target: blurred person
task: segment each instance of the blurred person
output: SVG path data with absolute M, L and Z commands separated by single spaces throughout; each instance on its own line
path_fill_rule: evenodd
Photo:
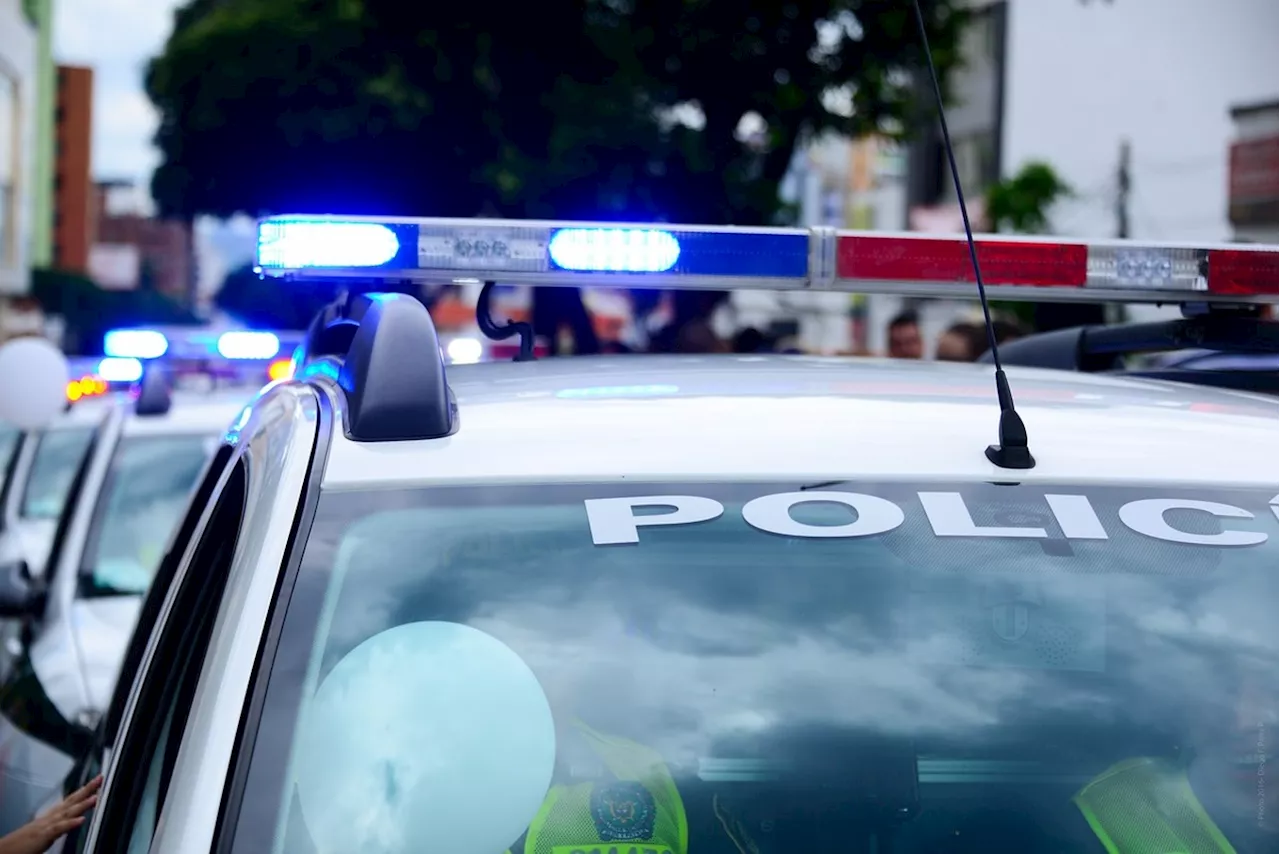
M 908 359 L 922 359 L 924 351 L 918 312 L 911 310 L 906 310 L 894 317 L 888 325 L 888 354 L 889 358 Z
M 973 362 L 988 349 L 988 337 L 985 327 L 981 324 L 969 322 L 960 322 L 953 325 L 943 332 L 936 345 L 935 358 L 940 361 L 959 362 Z
M 675 339 L 675 352 L 686 354 L 699 354 L 722 353 L 729 351 L 725 344 L 716 334 L 707 320 L 697 319 L 686 322 L 680 327 Z
M 754 327 L 748 327 L 735 334 L 730 347 L 734 353 L 742 354 L 765 353 L 773 351 L 773 342 L 762 332 Z
M 535 335 L 548 341 L 553 355 L 567 355 L 562 344 L 561 331 L 567 329 L 572 339 L 571 353 L 578 355 L 597 354 L 601 352 L 601 344 L 596 334 L 590 315 L 585 306 L 579 289 L 564 287 L 534 287 L 532 291 L 532 306 L 531 319 Z
M 103 779 L 100 774 L 83 787 L 75 791 L 46 813 L 0 839 L 0 854 L 43 854 L 59 839 L 69 832 L 81 826 L 85 820 L 85 814 L 96 805 Z
M 1007 341 L 1022 337 L 1029 334 L 1029 330 L 1023 322 L 1016 318 L 1003 317 L 993 319 L 992 325 L 997 344 L 1001 344 Z M 988 348 L 985 342 L 978 355 L 981 355 Z

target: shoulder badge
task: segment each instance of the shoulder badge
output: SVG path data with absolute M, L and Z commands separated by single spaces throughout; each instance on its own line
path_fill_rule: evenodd
M 593 787 L 590 799 L 590 809 L 595 827 L 602 842 L 629 841 L 644 841 L 652 838 L 656 814 L 656 808 L 653 796 L 642 784 L 632 781 L 618 781 Z

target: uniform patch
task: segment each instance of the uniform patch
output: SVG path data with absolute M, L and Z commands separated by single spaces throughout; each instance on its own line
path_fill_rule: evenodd
M 595 826 L 601 840 L 607 842 L 649 840 L 653 834 L 656 811 L 654 797 L 641 783 L 630 781 L 620 781 L 593 787 L 590 799 L 590 809 Z

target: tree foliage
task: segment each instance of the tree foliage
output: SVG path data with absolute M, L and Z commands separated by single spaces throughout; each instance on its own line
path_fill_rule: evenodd
M 1054 204 L 1071 196 L 1072 190 L 1049 164 L 1041 162 L 1031 162 L 1024 165 L 1016 174 L 993 185 L 987 190 L 986 213 L 994 230 L 1044 234 L 1049 232 L 1049 211 Z
M 779 211 L 777 188 L 799 145 L 811 134 L 830 129 L 851 135 L 902 124 L 914 114 L 910 70 L 923 60 L 911 5 L 900 0 L 788 0 L 770 5 L 738 0 L 549 0 L 533 3 L 404 3 L 399 0 L 195 0 L 175 13 L 175 31 L 147 71 L 146 88 L 162 117 L 156 140 L 163 157 L 152 188 L 163 212 L 170 215 L 305 212 L 637 218 L 746 223 L 771 222 Z M 943 74 L 956 65 L 956 44 L 965 17 L 954 0 L 923 0 L 935 60 Z M 743 137 L 743 117 L 758 116 L 756 133 Z
M 59 315 L 65 318 L 69 351 L 84 354 L 95 354 L 99 352 L 104 334 L 112 328 L 151 325 L 176 325 L 199 324 L 199 319 L 179 304 L 154 288 L 126 290 L 108 290 L 101 288 L 89 278 L 74 272 L 42 268 L 33 269 L 31 293 L 45 313 Z

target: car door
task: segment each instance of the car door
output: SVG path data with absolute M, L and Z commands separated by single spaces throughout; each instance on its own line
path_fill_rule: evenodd
M 66 778 L 60 794 L 64 797 L 84 785 L 108 765 L 134 681 L 145 655 L 151 637 L 174 587 L 186 552 L 196 535 L 206 529 L 233 471 L 234 445 L 223 444 L 211 457 L 193 493 L 186 514 L 173 533 L 150 589 L 144 598 L 136 625 L 122 661 L 115 691 L 105 712 L 94 733 L 90 748 L 81 755 Z M 85 840 L 82 828 L 74 831 L 50 849 L 51 854 L 64 850 L 80 850 Z M 46 810 L 56 802 L 45 804 Z
M 79 850 L 131 854 L 149 851 L 201 850 L 180 838 L 189 833 L 211 839 L 252 669 L 303 502 L 320 425 L 318 397 L 308 386 L 273 388 L 227 436 L 232 451 L 227 477 L 190 540 L 124 700 L 114 744 L 102 747 L 107 783 Z M 111 705 L 127 690 L 122 680 Z

